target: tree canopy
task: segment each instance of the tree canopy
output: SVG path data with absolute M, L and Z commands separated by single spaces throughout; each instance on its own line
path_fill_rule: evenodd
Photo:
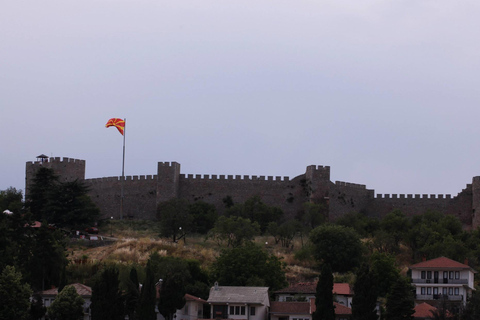
M 267 286 L 273 291 L 281 289 L 287 285 L 285 274 L 285 263 L 275 256 L 269 254 L 256 244 L 248 243 L 243 246 L 229 249 L 224 249 L 212 266 L 213 279 L 222 285 L 235 286 Z
M 84 315 L 83 308 L 84 300 L 76 291 L 75 287 L 71 286 L 65 286 L 63 290 L 59 293 L 51 305 L 48 309 L 48 316 L 53 320 L 79 320 L 83 319 Z
M 335 320 L 335 309 L 333 297 L 333 277 L 332 270 L 327 262 L 322 265 L 321 271 L 317 285 L 316 289 L 315 298 L 315 305 L 316 309 L 312 316 L 313 320 Z
M 359 265 L 362 258 L 363 246 L 357 233 L 351 228 L 337 225 L 325 224 L 312 230 L 310 234 L 310 239 L 314 247 L 314 257 L 321 263 L 329 263 L 334 273 L 335 272 L 347 272 L 352 270 Z
M 28 319 L 30 302 L 29 301 L 32 292 L 29 285 L 23 282 L 22 275 L 21 273 L 16 271 L 15 267 L 11 266 L 6 266 L 2 271 L 0 275 L 0 319 L 17 319 L 21 320 Z

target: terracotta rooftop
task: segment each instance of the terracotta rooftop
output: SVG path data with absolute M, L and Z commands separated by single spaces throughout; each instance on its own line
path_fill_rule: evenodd
M 273 301 L 272 300 L 271 305 L 270 313 L 281 314 L 310 314 L 310 303 L 308 302 L 283 302 Z
M 79 295 L 83 297 L 91 297 L 92 293 L 92 291 L 91 287 L 78 283 L 74 283 L 66 286 L 73 286 L 76 290 Z M 51 295 L 49 296 L 54 296 L 58 295 L 58 288 L 53 288 L 48 290 L 42 291 L 41 290 L 40 295 L 44 296 Z
M 317 282 L 303 282 L 299 283 L 293 284 L 286 288 L 277 291 L 274 293 L 282 293 L 315 294 Z M 339 295 L 351 295 L 353 294 L 350 287 L 349 283 L 334 283 L 333 288 L 333 293 Z
M 471 267 L 467 265 L 450 259 L 445 257 L 440 257 L 438 258 L 420 262 L 411 266 L 410 265 L 410 269 L 417 268 L 415 269 L 424 268 L 442 268 L 463 269 L 471 269 Z
M 414 318 L 429 318 L 433 317 L 433 311 L 434 313 L 437 309 L 437 308 L 424 302 L 424 303 L 419 304 L 414 308 L 415 312 L 413 315 Z
M 352 312 L 351 308 L 344 306 L 336 302 L 334 302 L 335 310 L 335 314 L 338 315 L 351 315 L 352 313 Z M 310 300 L 310 305 L 311 313 L 315 312 L 316 308 L 315 303 L 315 299 L 313 298 L 311 299 Z
M 185 300 L 190 301 L 197 301 L 203 303 L 207 303 L 207 301 L 195 296 L 189 294 L 185 294 Z

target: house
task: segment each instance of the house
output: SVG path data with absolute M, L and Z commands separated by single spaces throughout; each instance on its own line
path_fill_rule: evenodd
M 352 309 L 349 307 L 347 307 L 336 302 L 334 302 L 335 312 L 335 320 L 348 320 L 352 319 Z M 316 311 L 315 299 L 310 299 L 310 307 L 312 314 Z
M 228 286 L 220 286 L 216 283 L 210 290 L 209 297 L 207 301 L 210 305 L 211 311 L 210 313 L 212 318 L 219 319 L 250 320 L 266 320 L 268 317 L 268 313 L 270 305 L 268 291 L 268 287 L 250 287 Z
M 186 303 L 184 307 L 176 312 L 174 316 L 175 320 L 190 320 L 203 319 L 204 311 L 204 307 L 207 303 L 207 301 L 189 294 L 185 294 L 185 299 Z
M 83 307 L 84 311 L 84 320 L 90 320 L 90 305 L 91 301 L 92 291 L 91 287 L 79 283 L 75 283 L 70 285 L 74 287 L 79 295 L 85 300 Z M 52 303 L 55 299 L 58 294 L 58 288 L 54 288 L 42 291 L 38 293 L 42 300 L 44 306 L 48 308 Z
M 436 306 L 440 300 L 448 300 L 449 302 L 466 304 L 468 298 L 474 289 L 474 274 L 478 272 L 468 266 L 468 262 L 462 263 L 455 261 L 445 257 L 441 257 L 431 260 L 426 260 L 410 266 L 412 283 L 415 288 L 416 298 L 416 303 L 419 304 L 425 302 Z
M 293 284 L 286 288 L 279 290 L 274 293 L 276 301 L 309 301 L 310 299 L 315 297 L 316 289 L 317 282 L 302 282 L 300 283 Z M 348 283 L 334 283 L 333 288 L 334 299 L 341 305 L 348 307 L 351 307 L 351 304 L 353 296 L 353 291 Z

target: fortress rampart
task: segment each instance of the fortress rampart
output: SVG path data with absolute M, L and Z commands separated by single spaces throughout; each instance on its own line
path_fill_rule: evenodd
M 264 203 L 281 208 L 287 216 L 293 217 L 302 209 L 305 202 L 321 203 L 327 206 L 329 219 L 334 220 L 349 212 L 361 212 L 373 217 L 381 217 L 397 208 L 409 216 L 420 214 L 432 210 L 459 217 L 465 228 L 480 227 L 480 216 L 475 213 L 480 210 L 480 177 L 474 177 L 469 185 L 456 196 L 427 194 L 377 194 L 362 184 L 339 181 L 330 182 L 330 166 L 306 166 L 306 172 L 293 178 L 278 176 L 186 174 L 181 173 L 180 164 L 176 162 L 158 162 L 156 175 L 125 176 L 124 185 L 124 216 L 137 219 L 155 219 L 157 203 L 174 198 L 182 198 L 191 202 L 202 201 L 214 204 L 220 214 L 224 211 L 223 199 L 229 195 L 235 203 L 241 203 L 253 196 L 260 196 Z M 99 208 L 104 218 L 113 217 L 118 220 L 120 213 L 121 177 L 108 177 L 85 179 L 86 160 L 57 157 L 34 162 L 26 162 L 26 194 L 36 171 L 41 166 L 52 168 L 59 176 L 61 181 L 84 180 L 90 189 L 89 195 Z

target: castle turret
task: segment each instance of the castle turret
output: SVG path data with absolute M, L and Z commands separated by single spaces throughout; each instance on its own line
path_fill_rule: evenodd
M 39 168 L 43 167 L 53 169 L 55 174 L 59 177 L 59 181 L 62 182 L 73 181 L 77 179 L 81 180 L 85 180 L 85 173 L 86 161 L 82 160 L 65 157 L 62 159 L 59 157 L 52 158 L 41 157 L 39 156 L 38 160 L 34 162 L 26 162 L 26 173 L 25 180 L 26 178 L 25 189 L 25 196 L 27 196 L 29 187 L 32 182 L 35 175 Z
M 472 228 L 475 229 L 479 226 L 480 226 L 480 176 L 475 176 L 477 177 L 473 177 L 472 182 Z
M 305 178 L 306 182 L 305 187 L 311 201 L 318 203 L 323 203 L 329 196 L 330 170 L 330 166 L 321 166 L 311 165 L 306 168 Z
M 180 164 L 176 162 L 159 162 L 157 172 L 157 204 L 161 202 L 166 201 L 178 197 L 179 189 L 180 168 Z

